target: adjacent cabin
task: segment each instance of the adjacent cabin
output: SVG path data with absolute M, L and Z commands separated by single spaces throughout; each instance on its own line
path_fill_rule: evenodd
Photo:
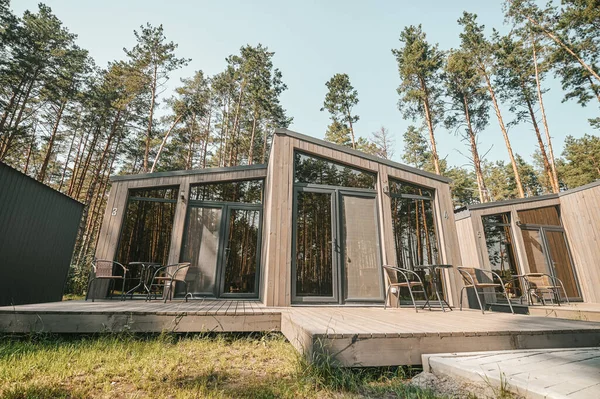
M 512 200 L 470 205 L 458 211 L 455 216 L 463 264 L 494 271 L 502 276 L 504 281 L 512 281 L 508 288 L 510 296 L 516 298 L 522 295 L 521 282 L 510 277 L 530 273 L 545 273 L 560 278 L 571 301 L 600 302 L 600 180 L 585 186 L 555 194 Z
M 268 306 L 290 306 L 296 304 L 382 304 L 384 299 L 383 264 L 393 264 L 408 268 L 424 264 L 461 264 L 448 178 L 440 176 L 287 130 L 282 128 L 274 134 L 268 165 L 254 165 L 165 172 L 125 176 L 114 176 L 96 251 L 97 259 L 113 259 L 125 265 L 137 261 L 165 263 L 191 262 L 186 280 L 194 297 L 238 299 L 258 299 Z M 454 272 L 447 272 L 442 277 L 444 295 L 451 304 L 456 303 L 458 292 Z M 103 297 L 107 292 L 101 289 L 95 296 Z
M 1 162 L 0 163 L 0 280 L 4 284 L 0 293 L 0 306 L 61 301 L 64 290 L 84 206 L 83 204 Z

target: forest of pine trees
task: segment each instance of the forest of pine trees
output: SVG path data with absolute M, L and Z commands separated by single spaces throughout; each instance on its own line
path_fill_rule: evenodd
M 167 82 L 174 72 L 188 64 L 190 59 L 182 57 L 161 26 L 143 25 L 133 32 L 137 44 L 123 50 L 123 58 L 98 66 L 87 50 L 77 46 L 77 38 L 45 4 L 15 16 L 8 0 L 0 0 L 0 161 L 84 203 L 84 214 L 73 259 L 72 291 L 77 291 L 86 276 L 89 260 L 93 256 L 110 184 L 109 175 L 147 173 L 159 171 L 266 163 L 274 129 L 291 125 L 292 119 L 279 100 L 286 88 L 282 74 L 274 65 L 274 53 L 263 45 L 245 45 L 226 59 L 226 69 L 210 77 L 200 70 L 179 82 L 175 91 L 167 92 Z M 391 50 L 399 70 L 398 107 L 404 118 L 414 121 L 404 134 L 383 126 L 369 137 L 360 136 L 360 119 L 355 110 L 360 97 L 346 73 L 337 73 L 325 84 L 327 91 L 321 110 L 330 114 L 331 124 L 323 129 L 327 140 L 386 158 L 393 157 L 395 141 L 405 143 L 398 160 L 452 178 L 455 205 L 545 194 L 582 185 L 600 178 L 600 138 L 588 134 L 579 137 L 567 136 L 562 155 L 553 151 L 552 126 L 548 124 L 544 107 L 545 79 L 553 75 L 561 81 L 565 101 L 600 108 L 600 5 L 597 0 L 562 0 L 561 4 L 542 7 L 532 0 L 507 0 L 503 10 L 511 31 L 504 36 L 495 31 L 488 37 L 475 15 L 467 12 L 456 22 L 463 28 L 458 49 L 440 49 L 437 44 L 429 42 L 420 24 L 401 28 L 399 48 Z M 506 145 L 507 161 L 488 162 L 478 136 L 489 124 L 497 124 Z M 449 166 L 435 144 L 439 134 L 454 134 L 463 145 L 471 167 Z M 512 148 L 508 128 L 518 124 L 529 124 L 538 144 L 529 160 Z M 590 128 L 600 128 L 600 118 L 590 120 Z

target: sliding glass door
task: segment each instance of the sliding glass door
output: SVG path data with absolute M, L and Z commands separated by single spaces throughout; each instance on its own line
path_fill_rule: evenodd
M 337 279 L 337 258 L 333 255 L 339 251 L 337 240 L 334 212 L 334 190 L 300 189 L 296 191 L 295 223 L 295 268 L 296 274 L 294 292 L 295 299 L 306 302 L 338 302 Z
M 295 153 L 295 169 L 292 265 L 292 299 L 294 303 L 326 303 L 383 302 L 383 279 L 381 265 L 375 185 L 376 174 L 301 153 Z
M 258 292 L 262 205 L 262 180 L 249 180 L 197 185 L 191 187 L 189 206 L 181 256 L 181 262 L 191 262 L 187 277 L 190 292 L 195 295 L 215 297 L 258 298 Z
M 570 300 L 580 300 L 581 296 L 574 267 L 563 228 L 551 226 L 523 226 L 522 231 L 529 268 L 531 273 L 544 273 L 552 275 L 561 280 L 568 296 Z

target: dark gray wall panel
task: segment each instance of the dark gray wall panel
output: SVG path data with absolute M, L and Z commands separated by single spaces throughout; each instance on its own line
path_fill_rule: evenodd
M 68 272 L 83 208 L 82 204 L 0 162 L 0 280 L 2 284 L 0 291 L 0 305 L 6 305 L 60 301 Z

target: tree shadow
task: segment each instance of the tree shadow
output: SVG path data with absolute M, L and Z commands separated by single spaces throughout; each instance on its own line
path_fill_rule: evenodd
M 0 393 L 3 399 L 67 399 L 85 397 L 80 394 L 78 394 L 60 387 L 48 385 L 40 385 L 28 386 L 18 385 L 18 386 L 8 389 Z

